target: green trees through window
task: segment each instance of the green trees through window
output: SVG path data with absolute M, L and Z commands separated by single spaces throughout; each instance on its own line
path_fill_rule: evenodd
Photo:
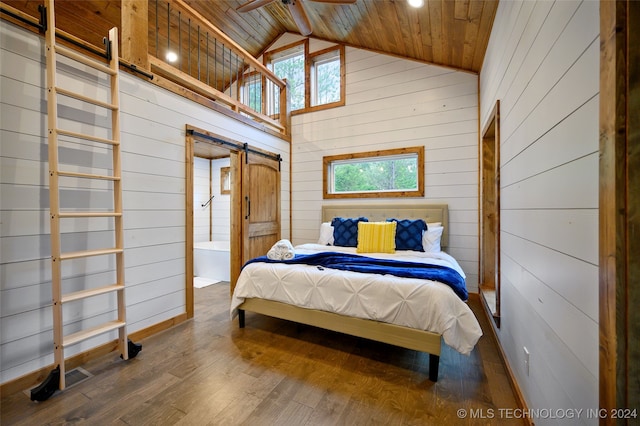
M 279 77 L 287 81 L 291 112 L 303 112 L 328 108 L 344 105 L 344 46 L 337 45 L 309 54 L 308 39 L 265 53 L 265 64 Z M 275 105 L 275 113 L 279 113 L 279 93 L 268 93 L 266 101 L 268 105 Z
M 333 168 L 334 180 L 334 192 L 340 193 L 351 192 L 376 191 L 418 190 L 417 167 L 417 157 L 409 158 L 390 159 L 375 161 L 365 161 L 353 163 L 342 163 L 334 164 Z
M 355 153 L 323 157 L 324 181 L 323 198 L 362 198 L 385 197 L 407 197 L 424 196 L 424 147 L 411 147 L 369 152 Z
M 290 94 L 291 110 L 301 109 L 305 107 L 305 61 L 304 52 L 300 51 L 291 55 L 285 56 L 273 61 L 272 65 L 274 73 L 279 77 L 287 80 Z

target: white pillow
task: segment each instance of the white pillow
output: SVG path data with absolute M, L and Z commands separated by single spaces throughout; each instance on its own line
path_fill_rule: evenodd
M 435 222 L 431 223 L 427 223 L 427 226 L 430 227 L 441 227 L 442 225 L 442 223 L 440 222 Z
M 428 224 L 428 229 L 424 232 L 422 241 L 424 250 L 426 252 L 441 252 L 441 238 L 444 228 L 443 226 L 432 226 L 435 224 Z
M 325 245 L 333 245 L 334 241 L 334 229 L 330 222 L 325 222 L 321 224 L 320 230 L 320 234 L 318 244 Z

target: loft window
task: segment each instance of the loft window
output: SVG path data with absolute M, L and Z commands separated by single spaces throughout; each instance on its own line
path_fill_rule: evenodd
M 323 157 L 324 183 L 323 198 L 370 198 L 393 197 L 413 197 L 424 196 L 424 147 L 413 147 L 397 149 L 331 156 Z
M 309 54 L 308 39 L 266 53 L 264 57 L 265 63 L 278 77 L 287 80 L 292 114 L 312 111 L 345 105 L 345 51 L 344 46 L 335 46 Z M 276 105 L 276 114 L 279 110 L 279 98 L 275 92 L 269 94 L 268 103 Z
M 305 62 L 305 49 L 306 43 L 302 43 L 290 48 L 276 52 L 270 55 L 270 68 L 279 78 L 287 80 L 290 100 L 291 104 L 291 111 L 293 111 L 305 108 L 305 87 L 306 83 Z M 280 111 L 277 104 L 279 100 L 279 96 L 274 96 L 274 101 L 276 105 L 276 111 Z
M 243 75 L 243 80 L 241 96 L 241 101 L 255 111 L 262 112 L 262 78 L 260 74 L 256 72 Z
M 337 47 L 318 52 L 311 56 L 311 74 L 310 78 L 311 82 L 311 106 L 327 105 L 339 103 L 345 104 L 341 102 L 344 98 L 343 90 L 344 86 L 343 81 L 343 60 L 344 56 L 343 52 L 343 48 Z

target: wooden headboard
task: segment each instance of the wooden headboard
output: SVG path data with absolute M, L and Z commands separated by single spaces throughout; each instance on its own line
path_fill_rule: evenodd
M 384 221 L 388 218 L 407 219 L 423 219 L 428 223 L 437 222 L 441 222 L 444 227 L 443 234 L 441 238 L 441 246 L 444 251 L 448 244 L 448 204 L 426 204 L 410 204 L 404 205 L 390 204 L 386 205 L 382 204 L 336 205 L 326 205 L 322 206 L 322 222 L 329 222 L 335 217 L 358 217 L 362 216 L 366 217 L 371 221 Z

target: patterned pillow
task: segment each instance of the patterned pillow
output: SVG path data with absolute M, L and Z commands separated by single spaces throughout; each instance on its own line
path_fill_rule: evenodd
M 334 228 L 334 241 L 333 245 L 337 246 L 352 247 L 357 247 L 358 235 L 358 222 L 368 222 L 367 217 L 353 218 L 348 218 L 334 217 L 330 225 Z
M 395 253 L 395 246 L 396 222 L 358 222 L 358 232 L 357 253 Z
M 423 233 L 427 230 L 427 226 L 424 220 L 420 219 L 414 220 L 406 219 L 400 220 L 391 218 L 386 220 L 389 222 L 393 221 L 397 223 L 395 242 L 397 250 L 401 250 L 424 251 L 423 244 Z

